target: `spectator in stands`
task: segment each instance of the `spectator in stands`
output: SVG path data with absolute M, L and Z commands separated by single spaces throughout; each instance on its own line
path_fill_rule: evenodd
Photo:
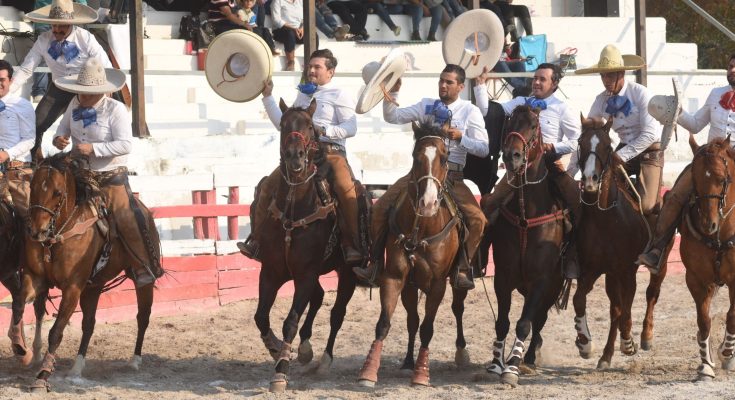
M 256 8 L 254 8 L 257 0 L 238 0 L 239 4 L 238 3 L 239 8 L 237 12 L 238 18 L 245 23 L 245 29 L 252 31 L 261 37 L 270 48 L 272 55 L 276 56 L 281 54 L 276 49 L 273 38 L 269 29 L 262 26 L 257 23 L 258 18 Z
M 500 9 L 505 21 L 506 33 L 511 33 L 511 40 L 514 42 L 518 40 L 518 34 L 515 25 L 515 18 L 518 17 L 524 30 L 526 35 L 533 35 L 533 29 L 529 10 L 527 6 L 523 5 L 512 5 L 513 0 L 494 0 L 494 4 Z
M 421 19 L 425 16 L 432 16 L 428 39 L 436 42 L 435 33 L 441 21 L 443 13 L 442 0 L 425 0 L 433 6 L 427 6 L 420 0 L 383 0 L 389 13 L 392 14 L 404 14 L 412 16 L 412 31 L 411 40 L 417 41 L 421 41 L 420 28 Z
M 295 48 L 296 44 L 303 44 L 304 40 L 303 17 L 303 5 L 302 0 L 273 0 L 271 4 L 271 14 L 275 28 L 273 32 L 275 40 L 283 43 L 286 54 L 286 65 L 284 70 L 292 72 L 295 68 Z
M 367 17 L 367 9 L 363 4 L 356 0 L 326 0 L 328 6 L 333 12 L 339 16 L 343 23 L 350 25 L 350 32 L 355 35 L 355 40 L 360 41 L 369 39 L 369 35 L 365 28 Z
M 350 27 L 347 23 L 340 26 L 331 9 L 327 5 L 325 0 L 316 0 L 315 17 L 315 23 L 317 28 L 330 39 L 335 39 L 338 41 L 342 41 L 347 40 L 353 37 L 353 35 L 349 33 Z
M 379 16 L 379 17 L 389 28 L 394 34 L 395 36 L 399 36 L 401 31 L 401 27 L 395 25 L 395 24 L 382 1 L 383 0 L 363 0 L 363 2 L 368 11 Z
M 236 0 L 210 0 L 208 15 L 208 21 L 212 24 L 215 34 L 218 35 L 224 32 L 235 29 L 246 29 L 248 24 L 244 22 L 238 17 L 236 12 L 237 6 Z
M 428 41 L 437 41 L 436 36 L 436 32 L 441 22 L 444 9 L 443 5 L 443 0 L 422 0 L 423 16 L 431 16 L 431 19 L 429 31 L 427 38 Z M 420 35 L 417 31 L 412 33 L 412 40 L 421 40 Z
M 446 11 L 450 19 L 454 19 L 467 10 L 460 2 L 459 0 L 444 0 L 442 4 Z

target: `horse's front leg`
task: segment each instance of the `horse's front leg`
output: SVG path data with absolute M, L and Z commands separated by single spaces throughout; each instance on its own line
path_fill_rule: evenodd
M 662 264 L 658 274 L 650 274 L 649 283 L 646 292 L 646 310 L 641 333 L 641 342 L 640 346 L 642 350 L 650 351 L 653 347 L 654 313 L 654 309 L 660 295 L 661 287 L 667 273 L 667 262 L 662 263 Z M 667 248 L 664 254 L 665 259 L 668 259 L 668 255 L 671 250 L 674 241 Z
M 341 273 L 339 273 L 336 299 L 330 313 L 330 332 L 325 350 L 321 357 L 317 371 L 320 375 L 325 375 L 331 365 L 333 358 L 333 354 L 336 337 L 344 321 L 347 306 L 353 295 L 356 285 L 356 278 L 353 272 L 347 266 L 341 269 Z
M 470 356 L 466 348 L 467 344 L 464 336 L 463 325 L 464 302 L 468 294 L 468 290 L 457 289 L 453 288 L 452 291 L 453 295 L 453 299 L 451 308 L 455 317 L 457 328 L 455 360 L 455 364 L 460 367 L 470 365 Z
M 725 336 L 719 348 L 718 355 L 723 369 L 729 371 L 735 370 L 735 333 L 729 333 L 731 332 L 735 332 L 735 289 L 733 286 L 729 286 L 729 294 L 730 306 L 727 314 Z
M 48 288 L 43 293 L 39 293 L 33 302 L 35 321 L 35 328 L 33 346 L 33 358 L 32 365 L 36 366 L 40 366 L 43 359 L 42 353 L 43 341 L 42 329 L 43 325 L 43 321 L 46 314 L 46 302 L 48 298 Z
M 619 329 L 622 312 L 622 303 L 621 284 L 618 278 L 608 273 L 605 278 L 605 289 L 610 302 L 609 311 L 610 319 L 609 334 L 602 355 L 598 361 L 597 369 L 606 369 L 610 367 L 614 349 L 615 343 Z
M 695 303 L 697 312 L 697 323 L 698 327 L 697 338 L 701 363 L 697 370 L 699 380 L 704 381 L 710 381 L 715 378 L 714 365 L 711 355 L 709 339 L 711 327 L 710 306 L 715 287 L 715 283 L 703 284 L 692 272 L 686 271 L 686 282 Z
M 519 368 L 523 359 L 525 350 L 525 341 L 531 332 L 532 322 L 538 312 L 547 312 L 547 309 L 542 307 L 543 298 L 546 293 L 547 282 L 544 280 L 548 277 L 539 277 L 531 285 L 528 295 L 525 300 L 521 315 L 516 325 L 516 338 L 512 348 L 511 353 L 505 364 L 501 377 L 501 381 L 514 387 L 518 384 L 519 376 Z
M 429 345 L 434 333 L 434 321 L 446 289 L 446 283 L 444 279 L 438 279 L 433 282 L 429 292 L 426 297 L 425 310 L 425 315 L 421 325 L 419 334 L 421 342 L 421 346 L 417 357 L 412 379 L 412 384 L 426 386 L 430 386 L 429 363 Z
M 413 370 L 415 366 L 414 352 L 416 335 L 419 329 L 420 319 L 418 312 L 418 289 L 412 285 L 405 285 L 401 294 L 401 301 L 407 313 L 407 323 L 408 341 L 406 354 L 401 369 Z
M 297 359 L 302 364 L 308 364 L 313 358 L 313 350 L 310 341 L 312 335 L 313 323 L 316 316 L 323 303 L 324 291 L 320 284 L 317 281 L 317 285 L 314 290 L 311 298 L 309 302 L 308 310 L 303 324 L 299 331 L 300 341 L 297 354 Z
M 80 299 L 80 305 L 83 317 L 82 322 L 82 336 L 76 359 L 73 366 L 67 375 L 67 379 L 76 379 L 81 378 L 83 370 L 85 366 L 85 359 L 89 343 L 93 333 L 96 321 L 96 312 L 99 299 L 101 292 L 101 286 L 92 287 L 88 285 L 82 293 Z
M 498 318 L 495 324 L 496 339 L 493 344 L 493 359 L 487 368 L 487 372 L 499 376 L 502 374 L 505 368 L 505 343 L 507 335 L 510 329 L 509 313 L 511 308 L 513 287 L 508 278 L 508 272 L 501 270 L 496 272 L 494 283 L 494 288 L 497 296 L 498 312 Z
M 594 347 L 587 321 L 586 308 L 586 301 L 588 295 L 594 287 L 594 284 L 601 274 L 596 271 L 592 271 L 585 269 L 582 274 L 573 298 L 573 304 L 575 312 L 574 325 L 577 335 L 575 342 L 576 347 L 578 348 L 579 354 L 583 359 L 588 359 L 592 357 Z M 584 264 L 592 266 L 593 264 Z
M 621 316 L 619 325 L 621 342 L 620 349 L 624 355 L 631 356 L 637 353 L 637 346 L 631 334 L 632 326 L 632 307 L 636 290 L 636 270 L 630 269 L 621 274 L 618 279 L 619 283 L 619 288 L 621 299 Z
M 260 332 L 261 339 L 270 355 L 276 361 L 282 345 L 282 341 L 278 339 L 271 329 L 269 314 L 274 303 L 279 289 L 283 285 L 284 281 L 273 276 L 269 271 L 272 271 L 272 266 L 265 264 L 261 269 L 259 276 L 259 292 L 257 309 L 254 318 L 256 325 Z

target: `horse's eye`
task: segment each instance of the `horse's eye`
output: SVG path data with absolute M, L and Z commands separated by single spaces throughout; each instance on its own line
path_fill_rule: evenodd
M 61 191 L 57 190 L 54 190 L 53 192 L 53 196 L 56 197 L 58 197 L 62 195 Z

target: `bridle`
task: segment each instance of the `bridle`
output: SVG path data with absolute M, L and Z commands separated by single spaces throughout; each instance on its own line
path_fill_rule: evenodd
M 435 182 L 439 190 L 438 197 L 438 201 L 441 203 L 444 199 L 446 192 L 445 184 L 431 173 L 431 166 L 429 166 L 429 173 L 417 179 L 412 168 L 411 173 L 411 182 L 415 188 L 415 202 L 412 204 L 416 218 L 427 217 L 419 212 L 418 204 L 420 195 L 419 191 L 420 183 L 425 180 L 427 180 Z M 445 138 L 433 135 L 429 135 L 417 139 L 416 144 L 425 139 L 436 139 L 444 142 Z M 447 165 L 444 161 L 441 166 L 446 169 Z M 413 226 L 417 226 L 415 222 Z
M 696 204 L 697 210 L 701 216 L 701 211 L 700 200 L 716 199 L 718 202 L 718 228 L 717 235 L 719 238 L 719 231 L 721 226 L 721 222 L 726 219 L 735 208 L 735 203 L 725 213 L 725 208 L 727 204 L 727 193 L 729 186 L 732 182 L 728 166 L 728 161 L 724 157 L 717 155 L 723 163 L 727 174 L 720 193 L 718 194 L 707 194 L 699 195 L 695 189 L 692 195 Z M 696 189 L 696 176 L 692 172 L 692 180 Z
M 318 144 L 299 131 L 292 131 L 284 137 L 283 143 L 281 143 L 281 164 L 284 164 L 284 168 L 281 169 L 281 173 L 286 183 L 291 187 L 302 185 L 310 181 L 316 174 L 316 167 L 309 158 L 313 151 L 318 150 Z M 310 167 L 311 173 L 305 178 L 299 181 L 292 181 L 290 178 L 289 168 L 285 167 L 284 156 L 284 148 L 288 140 L 294 138 L 299 141 L 303 146 L 306 153 L 306 160 L 305 164 Z
M 77 208 L 76 206 L 69 216 L 59 229 L 58 231 L 55 231 L 56 225 L 62 209 L 64 209 L 67 203 L 68 193 L 65 189 L 61 194 L 61 198 L 53 209 L 52 209 L 40 204 L 31 204 L 29 207 L 29 214 L 33 209 L 38 209 L 51 215 L 51 219 L 45 232 L 46 239 L 42 241 L 34 238 L 34 236 L 30 235 L 32 240 L 39 242 L 45 246 L 50 246 L 49 242 L 57 235 L 57 232 L 61 232 L 72 218 L 73 215 Z M 43 165 L 38 167 L 37 172 L 41 170 L 48 170 L 48 173 L 43 183 L 44 186 L 51 175 L 51 171 L 56 171 L 62 173 L 66 182 L 66 172 L 48 165 Z M 28 227 L 29 233 L 31 229 L 29 223 Z
M 607 147 L 608 151 L 608 155 L 605 161 L 603 162 L 603 158 L 595 151 L 592 149 L 582 163 L 581 151 L 578 145 L 577 154 L 580 166 L 584 165 L 589 161 L 590 157 L 595 157 L 602 165 L 600 176 L 599 186 L 597 192 L 597 196 L 596 200 L 590 203 L 590 202 L 585 201 L 583 197 L 584 191 L 580 187 L 579 195 L 581 203 L 587 206 L 596 206 L 599 211 L 607 211 L 617 206 L 617 198 L 607 207 L 600 207 L 600 200 L 602 192 L 602 188 L 605 177 L 612 160 L 613 151 L 612 147 L 609 143 Z
M 509 146 L 509 142 L 514 138 L 521 141 L 523 148 L 522 156 L 523 158 L 522 171 L 518 173 L 513 173 L 509 171 L 506 177 L 508 184 L 513 188 L 518 189 L 527 185 L 531 185 L 540 183 L 548 176 L 548 168 L 542 177 L 535 181 L 528 181 L 527 174 L 529 165 L 537 161 L 542 155 L 544 151 L 539 151 L 540 139 L 541 134 L 539 118 L 537 114 L 533 112 L 536 124 L 536 130 L 528 141 L 519 131 L 511 131 L 507 133 L 504 142 L 504 147 Z M 521 175 L 521 183 L 517 185 L 513 184 L 509 175 L 513 175 L 513 179 Z M 533 150 L 537 150 L 536 157 L 529 159 L 529 155 Z M 511 113 L 511 118 L 514 116 Z

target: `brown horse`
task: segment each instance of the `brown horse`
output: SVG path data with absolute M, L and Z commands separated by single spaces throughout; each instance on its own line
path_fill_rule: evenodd
M 26 302 L 36 299 L 36 335 L 33 346 L 36 359 L 42 365 L 31 390 L 49 391 L 48 379 L 55 370 L 56 351 L 62 341 L 63 331 L 79 303 L 83 314 L 82 327 L 83 333 L 76 360 L 68 376 L 73 377 L 81 376 L 85 363 L 85 357 L 95 323 L 95 316 L 99 298 L 106 284 L 125 271 L 129 273 L 140 268 L 140 257 L 125 250 L 130 247 L 122 235 L 110 234 L 108 252 L 104 252 L 108 238 L 105 231 L 110 228 L 100 210 L 100 198 L 97 187 L 83 159 L 74 159 L 67 153 L 62 153 L 45 160 L 40 164 L 31 182 L 29 231 L 25 239 L 26 264 L 23 274 L 22 298 Z M 148 325 L 153 299 L 153 283 L 136 289 L 138 305 L 138 333 L 133 357 L 129 365 L 137 370 L 142 362 L 141 353 L 144 336 Z M 49 332 L 47 353 L 41 360 L 41 328 L 43 313 L 43 301 L 52 287 L 58 287 L 62 293 L 57 318 Z M 148 213 L 148 225 L 156 255 L 160 258 L 160 248 L 157 230 L 153 221 Z M 108 263 L 98 271 L 94 271 L 99 260 L 109 255 Z M 21 321 L 23 308 L 14 311 L 14 321 Z M 16 356 L 28 353 L 29 349 L 16 349 Z
M 490 373 L 500 375 L 503 382 L 514 386 L 518 383 L 521 360 L 532 369 L 536 365 L 536 353 L 542 345 L 541 332 L 546 322 L 548 310 L 557 303 L 563 288 L 564 281 L 561 270 L 561 253 L 564 231 L 564 209 L 552 194 L 552 185 L 543 155 L 543 146 L 537 110 L 523 105 L 514 110 L 506 124 L 503 145 L 503 159 L 508 172 L 504 178 L 516 189 L 513 198 L 501 210 L 501 217 L 489 228 L 492 241 L 495 270 L 494 285 L 498 302 L 498 319 L 495 326 L 497 336 L 493 346 L 493 359 L 488 369 Z M 517 289 L 525 298 L 522 314 L 516 325 L 516 337 L 510 356 L 504 359 L 506 337 L 510 327 L 509 315 L 511 304 L 511 293 Z M 533 332 L 528 350 L 524 357 L 525 341 L 532 330 Z
M 593 344 L 587 323 L 586 302 L 587 296 L 600 276 L 605 273 L 605 287 L 610 303 L 611 322 L 607 343 L 597 366 L 598 370 L 610 367 L 618 330 L 621 337 L 621 352 L 627 356 L 637 353 L 637 347 L 631 335 L 632 322 L 631 309 L 636 289 L 637 257 L 646 246 L 650 238 L 649 229 L 638 202 L 628 190 L 629 185 L 623 162 L 615 153 L 609 133 L 612 123 L 612 118 L 606 122 L 598 119 L 586 119 L 582 117 L 582 134 L 579 140 L 579 166 L 582 173 L 582 190 L 581 194 L 582 214 L 576 228 L 576 238 L 580 264 L 584 266 L 573 300 L 575 311 L 576 344 L 582 357 L 586 359 L 592 356 Z M 648 288 L 646 293 L 647 307 L 641 334 L 641 346 L 645 351 L 651 348 L 653 340 L 653 313 L 666 272 L 665 263 L 658 274 L 651 274 Z M 664 257 L 672 249 L 670 244 Z
M 262 265 L 259 277 L 259 298 L 255 320 L 265 346 L 276 361 L 275 372 L 270 384 L 270 390 L 276 392 L 285 391 L 290 363 L 291 345 L 296 335 L 299 321 L 307 306 L 309 310 L 299 333 L 301 341 L 298 350 L 298 360 L 306 364 L 314 357 L 309 341 L 315 316 L 322 304 L 324 293 L 318 277 L 335 270 L 338 275 L 337 297 L 331 312 L 331 329 L 327 344 L 318 369 L 319 373 L 326 373 L 333 359 L 333 350 L 336 336 L 344 320 L 347 305 L 354 292 L 356 281 L 354 274 L 344 261 L 343 255 L 338 246 L 338 232 L 335 205 L 335 201 L 323 199 L 318 192 L 316 174 L 324 175 L 322 171 L 318 171 L 315 158 L 324 157 L 318 145 L 319 141 L 318 133 L 313 127 L 311 117 L 317 107 L 314 100 L 308 109 L 287 107 L 281 99 L 280 106 L 283 113 L 281 120 L 281 150 L 280 175 L 277 192 L 269 207 L 270 216 L 264 220 L 259 228 L 263 237 L 269 239 L 261 244 Z M 291 308 L 283 324 L 283 341 L 279 340 L 271 330 L 269 314 L 279 289 L 285 282 L 294 280 L 295 290 Z M 330 165 L 325 162 L 320 168 Z
M 449 125 L 439 128 L 426 122 L 420 126 L 412 125 L 416 142 L 413 151 L 413 164 L 410 174 L 409 190 L 399 197 L 389 216 L 390 228 L 387 239 L 385 267 L 380 278 L 381 313 L 376 326 L 376 336 L 359 377 L 359 384 L 372 388 L 377 381 L 383 342 L 389 332 L 391 319 L 400 295 L 408 316 L 409 344 L 403 367 L 413 369 L 412 384 L 429 386 L 429 344 L 433 335 L 433 323 L 446 289 L 446 280 L 459 246 L 458 226 L 459 220 L 446 186 L 448 152 L 445 143 L 445 131 Z M 468 291 L 453 289 L 453 300 L 452 309 L 457 320 L 457 352 L 454 360 L 459 364 L 468 363 L 468 358 L 462 325 L 463 303 Z M 419 328 L 418 289 L 426 293 L 425 316 L 420 328 L 421 344 L 416 362 L 413 358 L 415 335 Z
M 680 253 L 686 269 L 686 283 L 696 305 L 698 330 L 697 339 L 701 363 L 697 371 L 701 380 L 712 380 L 715 375 L 710 349 L 710 330 L 711 326 L 710 307 L 712 295 L 726 283 L 729 291 L 730 307 L 727 314 L 725 337 L 717 352 L 723 369 L 730 371 L 735 370 L 735 275 L 735 254 L 732 250 L 735 239 L 735 219 L 732 214 L 735 204 L 735 188 L 732 184 L 735 173 L 735 151 L 730 146 L 730 136 L 724 139 L 717 139 L 696 150 L 691 166 L 691 175 L 694 187 L 691 204 L 684 212 L 684 218 L 679 228 L 681 234 Z

